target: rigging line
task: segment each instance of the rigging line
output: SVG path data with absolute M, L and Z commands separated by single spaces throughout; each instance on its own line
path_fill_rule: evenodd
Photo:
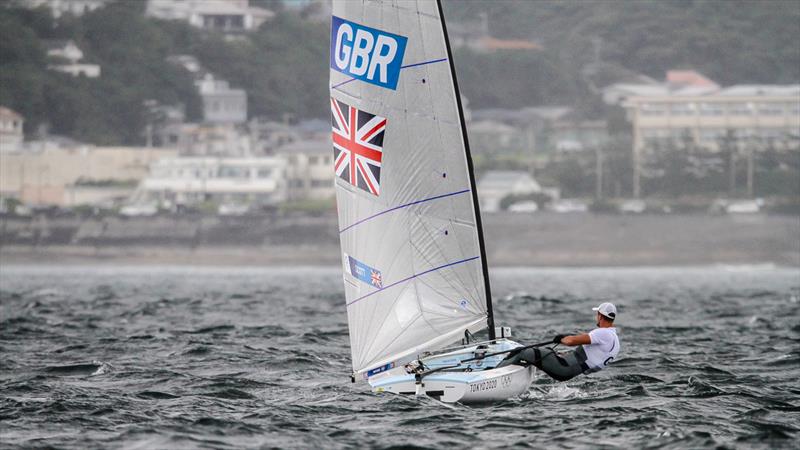
M 441 269 L 479 259 L 480 255 L 445 264 L 437 267 L 432 268 L 420 273 L 412 275 L 404 279 L 398 281 L 353 300 L 352 302 L 346 304 L 348 307 L 353 304 L 373 295 L 395 286 L 399 284 L 404 283 L 413 279 L 427 274 Z
M 411 64 L 400 67 L 401 71 L 403 69 L 421 66 L 435 63 L 447 61 L 449 58 L 442 58 L 434 60 L 426 61 Z M 330 89 L 336 89 L 344 85 L 356 80 L 358 78 L 351 78 L 332 86 Z
M 339 231 L 340 234 L 362 223 L 387 213 L 418 204 L 464 193 L 470 192 L 470 188 L 458 191 L 449 193 L 427 198 L 404 204 L 385 210 L 355 222 L 352 224 Z

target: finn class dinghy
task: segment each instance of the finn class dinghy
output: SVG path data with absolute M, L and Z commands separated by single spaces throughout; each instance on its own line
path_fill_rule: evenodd
M 332 11 L 330 67 L 330 98 L 337 204 L 353 370 L 352 380 L 365 379 L 375 392 L 430 396 L 445 402 L 473 403 L 498 401 L 521 394 L 529 388 L 534 368 L 515 365 L 496 368 L 507 354 L 496 354 L 522 346 L 510 340 L 508 328 L 495 329 L 480 214 L 463 112 L 441 5 L 435 0 L 333 0 Z M 488 327 L 488 341 L 470 342 L 472 334 Z

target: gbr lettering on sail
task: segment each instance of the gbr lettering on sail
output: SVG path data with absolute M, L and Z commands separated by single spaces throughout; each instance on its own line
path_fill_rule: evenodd
M 406 37 L 365 26 L 334 16 L 332 18 L 330 64 L 332 69 L 368 83 L 395 90 L 397 86 L 407 41 Z

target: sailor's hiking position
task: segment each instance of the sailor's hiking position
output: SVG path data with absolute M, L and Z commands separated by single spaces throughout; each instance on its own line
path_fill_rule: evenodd
M 563 352 L 557 352 L 551 347 L 535 348 L 528 348 L 506 358 L 498 367 L 514 364 L 519 365 L 533 365 L 538 368 L 557 381 L 566 381 L 580 374 L 595 372 L 603 369 L 615 359 L 620 349 L 620 345 L 614 324 L 617 312 L 615 306 L 611 303 L 606 302 L 592 309 L 596 314 L 596 320 L 597 328 L 588 333 L 575 335 L 559 335 L 555 336 L 552 343 L 578 347 L 573 351 Z

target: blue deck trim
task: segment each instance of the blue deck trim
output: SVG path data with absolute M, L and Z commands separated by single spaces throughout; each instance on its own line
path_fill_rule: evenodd
M 400 209 L 419 204 L 431 201 L 456 195 L 470 192 L 470 189 L 465 189 L 463 190 L 449 193 L 411 202 L 394 207 L 380 212 L 357 221 L 339 231 L 340 234 L 362 223 L 387 213 Z
M 480 256 L 473 256 L 475 257 L 468 258 L 453 262 L 429 269 L 425 271 L 408 277 L 381 288 L 355 299 L 352 301 L 346 304 L 347 307 L 382 291 L 424 275 L 444 268 L 475 260 L 480 258 Z

